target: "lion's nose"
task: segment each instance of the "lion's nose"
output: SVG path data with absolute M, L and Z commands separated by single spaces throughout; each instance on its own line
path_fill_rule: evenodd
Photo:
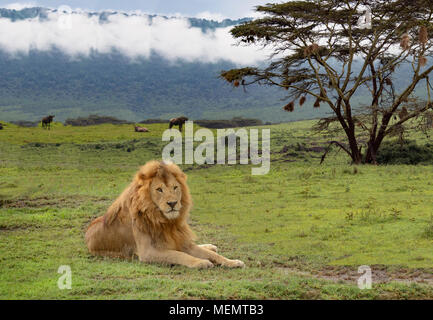
M 176 207 L 177 201 L 172 201 L 174 202 L 167 202 L 168 205 L 173 209 L 174 209 L 175 205 Z

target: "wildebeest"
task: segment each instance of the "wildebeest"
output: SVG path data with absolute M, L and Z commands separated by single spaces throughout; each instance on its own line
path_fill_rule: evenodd
M 2 124 L 0 122 L 0 130 L 4 129 L 3 128 Z
M 55 116 L 54 115 L 50 115 L 42 119 L 42 127 L 46 129 L 50 129 L 51 123 L 52 123 Z
M 188 118 L 184 117 L 178 117 L 180 118 L 176 118 L 170 119 L 169 129 L 170 127 L 170 129 L 174 126 L 179 126 L 179 131 L 182 131 L 182 128 L 186 121 L 188 121 Z
M 149 132 L 149 130 L 147 128 L 138 126 L 133 127 L 135 128 L 135 132 Z

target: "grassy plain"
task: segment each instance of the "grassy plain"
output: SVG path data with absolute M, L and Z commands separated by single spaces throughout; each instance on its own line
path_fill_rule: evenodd
M 92 257 L 87 251 L 84 241 L 84 233 L 89 221 L 101 214 L 128 184 L 139 166 L 152 159 L 160 159 L 163 146 L 161 136 L 167 125 L 146 125 L 152 131 L 148 134 L 134 133 L 131 125 L 104 125 L 88 127 L 64 127 L 58 124 L 50 131 L 39 128 L 20 128 L 8 123 L 0 133 L 0 299 L 304 299 L 404 299 L 433 298 L 433 166 L 351 166 L 344 154 L 332 152 L 324 165 L 319 165 L 325 142 L 329 138 L 310 134 L 311 121 L 271 126 L 271 172 L 264 176 L 251 176 L 251 165 L 182 166 L 188 176 L 194 204 L 191 214 L 191 223 L 201 243 L 214 243 L 223 255 L 244 260 L 248 266 L 241 270 L 230 270 L 217 267 L 209 270 L 192 270 L 179 266 L 145 265 L 135 259 L 131 261 Z M 373 289 L 361 290 L 357 288 L 358 268 L 361 264 L 371 266 L 373 274 Z M 57 285 L 59 265 L 70 265 L 72 270 L 72 290 L 59 290 Z M 421 144 L 427 139 L 414 135 Z

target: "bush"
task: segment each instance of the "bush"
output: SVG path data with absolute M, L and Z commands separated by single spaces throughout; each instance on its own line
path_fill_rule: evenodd
M 423 164 L 433 164 L 433 144 L 429 143 L 421 146 L 417 145 L 416 141 L 408 140 L 402 144 L 398 141 L 390 141 L 383 144 L 379 150 L 377 157 L 377 162 L 380 164 L 406 164 L 410 165 Z
M 37 127 L 41 121 L 28 121 L 20 120 L 18 121 L 11 121 L 11 123 L 21 127 Z
M 262 121 L 258 119 L 247 119 L 239 117 L 236 117 L 230 120 L 192 120 L 196 124 L 202 127 L 212 129 L 219 129 L 232 128 L 252 126 L 256 126 L 263 125 Z M 157 119 L 149 119 L 138 122 L 141 124 L 166 123 L 169 124 L 169 120 Z
M 256 126 L 263 125 L 262 121 L 258 119 L 246 119 L 238 117 L 236 117 L 231 120 L 195 120 L 194 122 L 199 125 L 203 127 L 212 129 L 235 128 L 239 127 Z
M 130 124 L 132 123 L 125 120 L 121 120 L 114 117 L 105 116 L 91 115 L 87 117 L 80 117 L 76 119 L 68 119 L 65 121 L 65 125 L 80 126 L 87 126 L 103 124 Z
M 169 123 L 169 120 L 159 119 L 146 119 L 148 120 L 144 120 L 137 123 L 142 124 L 156 124 L 165 123 Z

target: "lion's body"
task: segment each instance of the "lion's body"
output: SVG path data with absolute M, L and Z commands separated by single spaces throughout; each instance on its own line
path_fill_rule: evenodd
M 212 265 L 211 261 L 215 263 L 235 267 L 243 266 L 243 263 L 237 260 L 229 260 L 215 253 L 216 247 L 212 245 L 206 245 L 198 246 L 194 243 L 195 237 L 187 222 L 192 202 L 184 173 L 175 165 L 152 161 L 143 166 L 137 174 L 132 182 L 108 209 L 105 215 L 96 219 L 90 224 L 86 233 L 86 242 L 90 252 L 96 255 L 127 258 L 136 254 L 142 262 L 157 262 L 186 265 L 190 267 L 208 267 Z

